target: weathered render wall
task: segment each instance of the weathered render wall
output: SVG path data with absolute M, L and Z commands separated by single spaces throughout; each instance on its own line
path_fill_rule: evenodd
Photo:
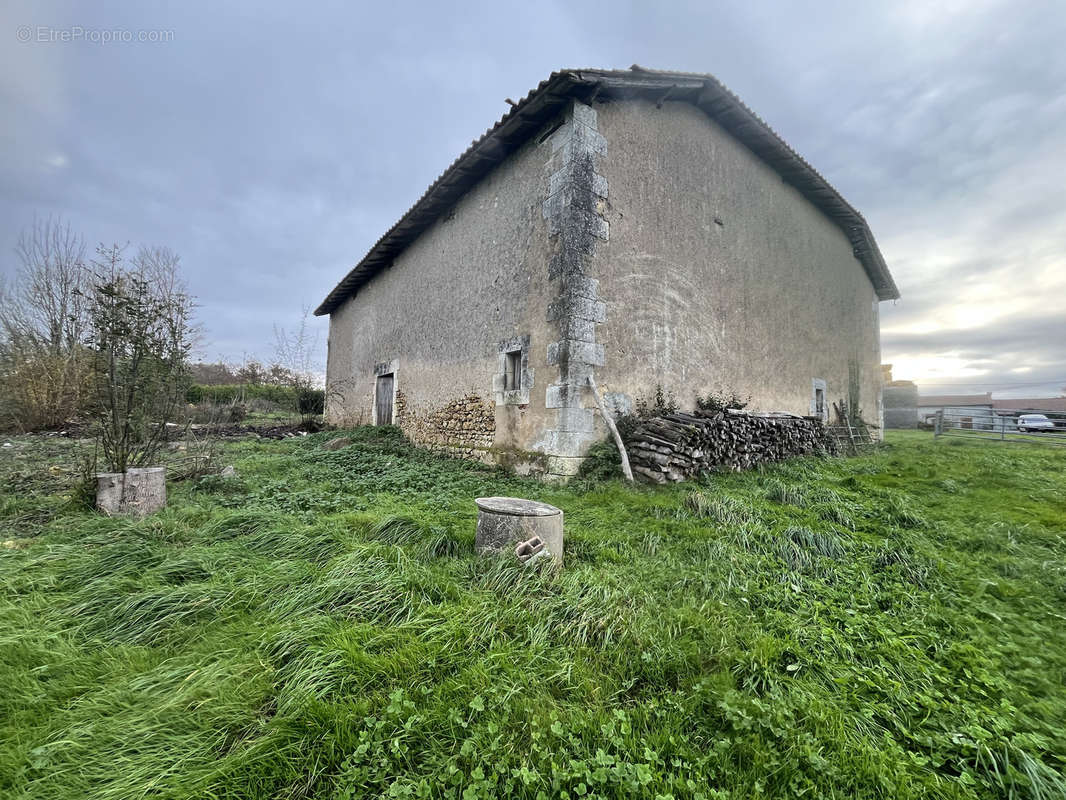
M 541 210 L 545 146 L 531 142 L 478 184 L 393 262 L 331 315 L 327 372 L 329 420 L 338 424 L 372 423 L 376 372 L 395 373 L 394 419 L 415 441 L 466 456 L 486 457 L 490 447 L 521 448 L 543 424 L 546 344 L 550 339 L 545 312 L 549 299 L 547 269 L 549 241 Z M 528 374 L 533 383 L 528 404 L 497 405 L 493 382 L 500 369 L 500 343 L 528 336 Z
M 595 169 L 605 153 L 604 139 L 596 131 L 596 114 L 590 107 L 576 103 L 472 189 L 461 201 L 403 252 L 389 269 L 378 275 L 331 315 L 327 371 L 328 419 L 339 424 L 374 423 L 374 384 L 378 374 L 393 373 L 396 382 L 393 420 L 415 441 L 439 451 L 560 475 L 574 473 L 587 446 L 603 435 L 584 388 L 590 371 L 603 362 L 603 348 L 596 343 L 596 329 L 605 314 L 588 266 L 609 232 L 602 214 L 606 183 Z M 519 391 L 502 391 L 503 352 L 523 347 L 523 385 Z
M 609 183 L 610 239 L 594 262 L 607 315 L 599 336 L 606 349 L 606 363 L 599 373 L 601 385 L 635 399 L 661 385 L 690 407 L 696 394 L 725 389 L 752 396 L 752 408 L 811 414 L 814 379 L 825 380 L 827 403 L 856 395 L 865 419 L 878 425 L 881 415 L 878 307 L 874 289 L 843 232 L 773 170 L 696 108 L 687 103 L 631 101 L 597 105 L 599 128 L 610 150 L 600 169 Z

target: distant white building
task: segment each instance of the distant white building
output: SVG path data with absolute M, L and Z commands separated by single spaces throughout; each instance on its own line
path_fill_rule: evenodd
M 1015 430 L 1017 417 L 1022 413 L 1049 413 L 1053 415 L 1066 414 L 1066 397 L 1044 398 L 1014 398 L 992 399 L 991 393 L 972 395 L 919 395 L 917 413 L 919 423 L 932 424 L 940 411 L 954 427 L 1009 431 Z
M 990 393 L 973 395 L 919 395 L 917 413 L 919 423 L 932 424 L 938 412 L 943 411 L 945 416 L 957 421 L 961 427 L 975 427 L 992 428 L 994 402 Z

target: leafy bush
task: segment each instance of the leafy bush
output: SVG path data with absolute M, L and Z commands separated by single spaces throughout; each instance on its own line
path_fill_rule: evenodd
M 650 399 L 640 395 L 635 402 L 635 413 L 637 418 L 644 419 L 678 411 L 680 406 L 673 392 L 665 389 L 661 384 L 657 384 L 653 395 Z
M 643 421 L 650 418 L 678 411 L 679 405 L 675 396 L 658 384 L 651 398 L 640 396 L 636 399 L 633 411 L 615 416 L 615 423 L 624 444 L 631 436 Z M 621 456 L 611 436 L 605 440 L 593 444 L 587 453 L 578 473 L 579 478 L 595 481 L 616 478 L 621 474 Z
M 325 390 L 302 387 L 297 390 L 297 410 L 301 415 L 305 417 L 322 415 L 324 413 L 325 397 Z
M 703 396 L 697 395 L 695 400 L 697 409 L 706 412 L 715 413 L 730 409 L 738 410 L 746 408 L 750 401 L 750 397 L 742 398 L 734 391 L 727 392 L 713 392 Z
M 608 480 L 621 477 L 621 457 L 612 436 L 607 439 L 594 443 L 587 452 L 584 460 L 579 467 L 578 478 L 595 481 Z M 622 416 L 616 422 L 624 442 L 626 434 L 622 431 Z M 627 432 L 631 431 L 633 427 L 628 427 Z

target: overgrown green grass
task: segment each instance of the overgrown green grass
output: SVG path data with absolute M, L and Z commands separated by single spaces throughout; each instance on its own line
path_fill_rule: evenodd
M 1066 796 L 1066 456 L 1050 448 L 935 442 L 926 435 L 896 434 L 876 454 L 845 460 L 802 460 L 747 474 L 716 475 L 686 486 L 633 489 L 613 480 L 553 487 L 416 451 L 389 429 L 359 429 L 347 450 L 321 451 L 327 433 L 283 442 L 242 441 L 226 446 L 240 477 L 173 485 L 168 510 L 141 522 L 108 520 L 68 504 L 63 441 L 21 438 L 0 454 L 0 540 L 0 796 L 15 798 L 687 797 L 1058 798 Z M 474 557 L 474 496 L 516 494 L 553 503 L 566 511 L 567 567 L 557 573 Z

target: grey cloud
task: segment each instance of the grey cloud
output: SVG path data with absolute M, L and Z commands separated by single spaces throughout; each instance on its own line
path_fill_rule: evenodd
M 1014 355 L 1027 354 L 1062 361 L 1064 345 L 1066 341 L 1066 314 L 1049 314 L 970 329 L 956 330 L 943 329 L 927 333 L 898 333 L 886 334 L 881 346 L 905 352 L 925 351 L 934 352 L 958 351 L 964 355 L 1002 353 Z
M 1066 146 L 1066 19 L 1056 2 L 928 4 L 925 0 L 887 4 L 561 2 L 502 6 L 498 4 L 264 6 L 260 4 L 8 4 L 0 14 L 0 111 L 7 123 L 0 139 L 0 271 L 13 270 L 13 241 L 35 214 L 62 214 L 91 240 L 165 244 L 180 252 L 208 328 L 208 355 L 270 354 L 272 322 L 293 325 L 303 304 L 315 304 L 449 163 L 505 111 L 504 97 L 517 97 L 560 66 L 650 66 L 716 73 L 867 215 L 904 295 L 902 302 L 881 309 L 886 330 L 936 319 L 953 305 L 960 286 L 994 280 L 1025 315 L 979 328 L 920 337 L 885 334 L 885 360 L 928 356 L 969 347 L 993 380 L 1010 381 L 1018 354 L 1038 351 L 1064 375 L 1066 364 L 1047 343 L 1063 301 L 1019 287 L 1012 277 L 1027 270 L 1061 271 L 1066 236 Z M 16 43 L 14 30 L 20 24 L 173 30 L 173 41 L 159 44 Z

